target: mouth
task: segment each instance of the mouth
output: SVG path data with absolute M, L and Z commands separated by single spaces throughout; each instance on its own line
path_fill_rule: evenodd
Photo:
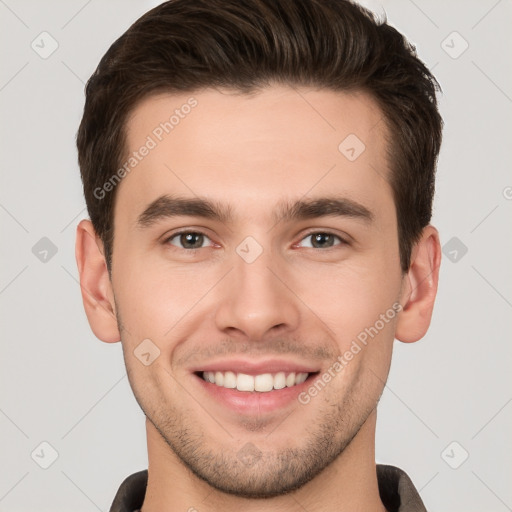
M 229 371 L 197 371 L 193 373 L 206 382 L 221 388 L 235 390 L 240 392 L 265 393 L 296 387 L 315 377 L 321 372 L 289 372 L 265 373 L 254 375 Z
M 299 399 L 300 394 L 304 392 L 320 378 L 320 371 L 319 366 L 312 366 L 310 362 L 272 358 L 261 359 L 234 358 L 230 359 L 213 361 L 189 369 L 198 392 L 204 396 L 208 403 L 219 407 L 219 412 L 224 411 L 235 421 L 239 421 L 240 415 L 258 416 L 276 413 L 300 404 Z
M 193 376 L 201 393 L 204 393 L 208 401 L 217 404 L 223 410 L 229 411 L 234 421 L 239 421 L 240 415 L 261 417 L 262 415 L 278 413 L 294 406 L 297 408 L 299 395 L 315 382 L 321 372 L 291 372 L 279 371 L 275 373 L 259 373 L 254 375 L 229 371 L 194 371 Z

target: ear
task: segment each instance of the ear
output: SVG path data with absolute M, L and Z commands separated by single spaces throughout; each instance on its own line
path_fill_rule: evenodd
M 404 277 L 401 301 L 403 308 L 398 317 L 395 335 L 396 339 L 408 343 L 417 341 L 425 335 L 430 325 L 438 284 L 439 270 L 441 259 L 441 248 L 437 229 L 429 225 L 423 229 L 421 237 L 412 249 L 410 268 Z
M 81 293 L 85 311 L 91 328 L 94 333 L 100 340 L 110 343 L 120 341 L 120 334 L 117 324 L 113 291 L 103 251 L 103 245 L 99 237 L 97 236 L 90 220 L 83 219 L 77 226 L 75 253 L 79 274 Z

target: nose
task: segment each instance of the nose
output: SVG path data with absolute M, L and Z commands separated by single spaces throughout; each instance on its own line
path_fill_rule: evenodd
M 278 262 L 265 250 L 256 260 L 249 263 L 236 254 L 233 259 L 234 268 L 223 282 L 218 292 L 217 297 L 219 301 L 215 316 L 216 325 L 222 331 L 231 336 L 239 336 L 256 341 L 277 333 L 282 334 L 295 330 L 299 324 L 300 314 L 300 300 L 293 290 L 293 280 L 284 263 Z

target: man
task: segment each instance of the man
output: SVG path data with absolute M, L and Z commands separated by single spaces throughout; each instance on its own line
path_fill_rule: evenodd
M 105 343 L 121 341 L 130 385 L 146 417 L 149 468 L 124 480 L 110 511 L 371 511 L 421 511 L 426 509 L 404 470 L 375 463 L 376 408 L 388 375 L 394 338 L 406 343 L 419 340 L 428 330 L 437 288 L 440 248 L 437 230 L 429 224 L 442 123 L 436 104 L 437 83 L 400 34 L 359 6 L 341 0 L 171 0 L 148 12 L 111 46 L 87 85 L 85 110 L 77 138 L 79 161 L 90 219 L 78 225 L 76 252 L 85 311 L 94 334 Z

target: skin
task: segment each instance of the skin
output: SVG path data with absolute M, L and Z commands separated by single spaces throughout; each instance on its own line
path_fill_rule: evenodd
M 368 95 L 273 86 L 251 96 L 210 89 L 195 93 L 163 94 L 144 99 L 127 121 L 127 152 L 139 149 L 153 129 L 193 95 L 199 104 L 121 182 L 115 191 L 113 264 L 111 281 L 106 268 L 102 245 L 89 220 L 82 220 L 77 229 L 76 254 L 85 309 L 93 333 L 107 343 L 121 341 L 130 384 L 146 418 L 149 476 L 143 512 L 163 510 L 238 511 L 385 511 L 379 496 L 375 468 L 376 407 L 388 376 L 394 338 L 408 343 L 420 339 L 428 330 L 437 288 L 441 252 L 437 230 L 429 224 L 414 247 L 409 272 L 401 273 L 395 207 L 387 178 L 386 127 L 376 103 Z M 352 341 L 397 302 L 404 308 L 305 406 L 296 402 L 272 413 L 240 415 L 209 398 L 189 369 L 233 355 L 253 360 L 271 357 L 315 364 L 322 374 L 350 347 Z M 232 223 L 187 216 L 161 219 L 146 230 L 137 227 L 137 216 L 161 194 L 207 198 L 232 207 Z M 364 205 L 374 215 L 371 223 L 358 218 L 326 216 L 300 221 L 273 221 L 271 213 L 279 202 L 328 196 L 335 193 Z M 353 163 L 337 149 L 348 134 L 356 134 L 367 148 Z M 147 367 L 133 354 L 137 346 L 148 338 L 160 349 L 160 356 Z M 249 235 L 264 249 L 260 256 L 249 265 L 235 249 Z M 193 254 L 181 237 L 169 238 L 180 229 L 206 234 Z M 256 447 L 261 457 L 249 466 L 237 456 L 250 443 Z M 335 234 L 316 247 L 311 233 Z

